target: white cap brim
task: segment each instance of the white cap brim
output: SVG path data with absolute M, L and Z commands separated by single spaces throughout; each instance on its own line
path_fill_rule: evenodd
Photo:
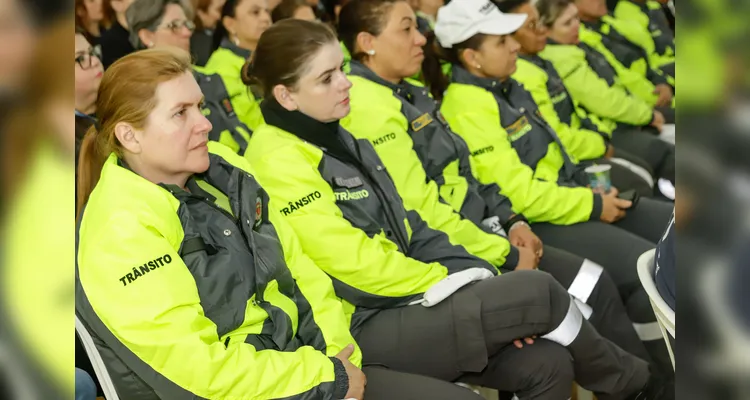
M 466 27 L 458 35 L 453 32 L 440 32 L 439 26 L 436 26 L 435 33 L 440 45 L 445 48 L 451 48 L 456 44 L 461 43 L 465 41 L 479 33 L 489 35 L 505 35 L 513 33 L 522 27 L 527 18 L 527 14 L 520 14 L 502 13 L 504 14 L 491 16 Z
M 527 14 L 515 14 L 505 13 L 501 17 L 493 18 L 482 21 L 476 25 L 476 33 L 480 33 L 490 35 L 505 35 L 513 33 L 522 27 L 527 18 Z

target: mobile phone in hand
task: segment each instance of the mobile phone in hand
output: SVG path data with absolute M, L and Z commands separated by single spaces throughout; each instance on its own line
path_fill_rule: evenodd
M 620 199 L 625 200 L 632 202 L 632 206 L 628 209 L 632 209 L 635 208 L 639 200 L 640 196 L 636 190 L 631 189 L 623 192 L 620 192 L 617 197 Z

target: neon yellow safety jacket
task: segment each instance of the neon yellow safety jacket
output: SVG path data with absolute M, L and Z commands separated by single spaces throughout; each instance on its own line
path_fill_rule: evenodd
M 642 2 L 638 2 L 631 0 L 620 0 L 617 4 L 614 10 L 614 15 L 615 19 L 631 22 L 650 34 L 654 45 L 654 51 L 652 54 L 652 64 L 659 66 L 663 62 L 674 62 L 675 56 L 675 46 L 673 33 L 661 4 L 653 0 L 647 0 Z
M 510 78 L 503 82 L 475 77 L 460 66 L 454 65 L 452 69 L 452 82 L 446 91 L 441 110 L 450 127 L 465 140 L 469 147 L 477 177 L 482 182 L 487 184 L 496 183 L 505 195 L 511 199 L 515 211 L 521 213 L 532 222 L 548 222 L 561 225 L 567 225 L 600 218 L 601 210 L 601 198 L 586 187 L 579 187 L 587 184 L 585 175 L 579 166 L 574 163 L 556 133 L 542 117 L 531 95 L 518 83 Z
M 241 71 L 246 61 L 250 56 L 250 51 L 240 48 L 226 38 L 222 42 L 220 47 L 213 53 L 206 64 L 205 69 L 206 73 L 216 73 L 222 77 L 231 101 L 234 110 L 241 121 L 253 130 L 263 123 L 263 119 L 259 107 L 259 99 L 254 96 L 246 85 L 242 82 Z
M 210 167 L 206 172 L 192 176 L 187 184 L 188 192 L 174 185 L 156 185 L 133 173 L 113 153 L 106 162 L 99 181 L 84 210 L 77 232 L 76 311 L 94 337 L 121 398 L 136 399 L 179 398 L 232 399 L 342 399 L 348 388 L 348 378 L 342 363 L 333 357 L 354 340 L 329 278 L 304 254 L 293 231 L 275 210 L 274 203 L 253 176 L 246 161 L 221 144 L 210 142 Z M 361 352 L 357 350 L 351 362 L 361 364 Z
M 354 84 L 350 90 L 351 112 L 341 122 L 341 126 L 357 138 L 370 141 L 388 170 L 407 209 L 416 210 L 431 228 L 445 232 L 453 244 L 461 245 L 472 254 L 484 259 L 497 266 L 514 269 L 518 257 L 517 252 L 504 237 L 484 232 L 478 225 L 489 216 L 489 210 L 485 210 L 485 203 L 474 184 L 479 185 L 472 173 L 467 148 L 465 159 L 460 158 L 458 151 L 463 142 L 451 132 L 445 131 L 432 114 L 436 109 L 435 103 L 426 93 L 426 88 L 419 89 L 407 82 L 396 85 L 383 80 L 361 63 L 354 61 L 351 65 L 350 81 Z M 508 222 L 513 214 L 508 198 L 500 197 L 492 211 L 502 219 L 501 224 Z M 430 109 L 423 112 L 406 99 L 417 100 L 416 95 L 423 99 Z M 497 194 L 500 190 L 495 186 L 489 190 Z M 511 251 L 510 260 L 505 260 Z M 462 215 L 454 211 L 467 212 Z
M 572 157 L 579 160 L 589 160 L 601 158 L 605 155 L 612 130 L 597 126 L 588 116 L 584 110 L 580 109 L 569 94 L 563 82 L 551 62 L 543 59 L 537 55 L 533 56 L 522 55 L 517 62 L 517 69 L 512 78 L 519 82 L 532 96 L 546 122 L 553 128 Z M 600 130 L 609 131 L 605 135 Z
M 558 44 L 551 41 L 539 55 L 553 64 L 573 98 L 590 113 L 604 119 L 609 119 L 615 122 L 639 126 L 648 125 L 653 119 L 653 108 L 659 96 L 653 94 L 654 86 L 651 82 L 623 67 L 612 56 L 608 57 L 603 54 L 609 51 L 605 48 L 600 48 L 604 53 L 585 43 L 581 43 L 577 46 Z
M 655 55 L 654 44 L 650 34 L 629 21 L 621 21 L 607 15 L 597 22 L 582 22 L 579 35 L 581 41 L 590 45 L 603 53 L 601 47 L 606 48 L 613 57 L 624 67 L 644 77 L 654 84 L 667 83 L 675 87 L 674 70 L 674 56 L 668 57 L 660 57 Z
M 368 140 L 357 140 L 335 122 L 323 124 L 297 111 L 288 111 L 268 98 L 261 107 L 267 123 L 254 133 L 246 157 L 251 163 L 261 184 L 277 202 L 272 212 L 283 216 L 295 230 L 304 250 L 318 266 L 331 276 L 337 295 L 345 300 L 345 312 L 352 319 L 351 328 L 355 333 L 366 320 L 380 310 L 405 306 L 420 299 L 425 291 L 451 273 L 474 267 L 481 267 L 497 273 L 496 269 L 485 261 L 471 255 L 462 247 L 452 245 L 445 233 L 431 229 L 416 211 L 406 209 L 387 170 Z

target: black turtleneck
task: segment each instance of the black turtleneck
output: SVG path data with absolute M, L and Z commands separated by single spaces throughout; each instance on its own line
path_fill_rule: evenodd
M 341 160 L 357 165 L 361 164 L 352 152 L 342 141 L 339 133 L 340 125 L 339 120 L 325 123 L 317 120 L 299 111 L 289 111 L 282 106 L 272 97 L 264 100 L 261 104 L 261 110 L 266 123 L 293 134 L 303 140 L 321 148 L 325 152 Z

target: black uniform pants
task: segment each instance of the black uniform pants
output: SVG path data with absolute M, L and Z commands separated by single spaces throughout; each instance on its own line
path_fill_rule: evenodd
M 649 378 L 648 364 L 604 338 L 583 318 L 567 292 L 551 275 L 540 271 L 516 271 L 467 286 L 434 307 L 428 308 L 418 305 L 380 311 L 363 324 L 353 335 L 363 350 L 364 365 L 381 365 L 394 370 L 424 375 L 447 381 L 464 381 L 515 393 L 522 399 L 558 399 L 568 398 L 573 378 L 582 386 L 598 394 L 599 398 L 620 398 L 640 390 Z M 536 344 L 517 349 L 512 344 L 513 340 L 534 335 L 554 341 L 539 340 Z
M 652 362 L 650 355 L 634 328 L 619 292 L 617 286 L 607 270 L 597 263 L 574 254 L 545 244 L 542 259 L 537 268 L 550 274 L 575 298 L 588 306 L 589 315 L 584 315 L 603 337 L 607 338 L 624 350 L 648 362 Z M 640 311 L 647 314 L 650 308 Z
M 606 270 L 616 286 L 633 326 L 652 359 L 663 374 L 668 376 L 673 374 L 670 359 L 660 336 L 657 323 L 647 295 L 641 285 L 637 273 L 637 260 L 640 255 L 654 247 L 671 215 L 671 207 L 666 203 L 648 199 L 641 199 L 641 203 L 622 221 L 614 224 L 592 221 L 566 226 L 538 223 L 531 225 L 534 231 L 546 245 L 554 246 L 595 262 Z M 606 332 L 607 327 L 599 326 L 603 330 L 602 334 L 614 340 L 619 336 L 611 336 Z M 655 203 L 653 207 L 640 207 L 649 203 Z M 622 224 L 629 218 L 626 226 Z M 633 351 L 629 345 L 628 351 Z
M 362 368 L 367 380 L 365 391 L 365 399 L 370 400 L 422 400 L 426 399 L 443 400 L 482 400 L 482 397 L 470 390 L 452 383 L 424 376 L 405 373 L 374 366 Z
M 636 127 L 627 127 L 623 126 L 616 129 L 612 136 L 612 143 L 616 150 L 620 149 L 639 157 L 646 161 L 654 172 L 656 178 L 663 178 L 675 183 L 675 146 L 660 139 L 655 134 L 651 133 L 647 130 L 642 130 Z

